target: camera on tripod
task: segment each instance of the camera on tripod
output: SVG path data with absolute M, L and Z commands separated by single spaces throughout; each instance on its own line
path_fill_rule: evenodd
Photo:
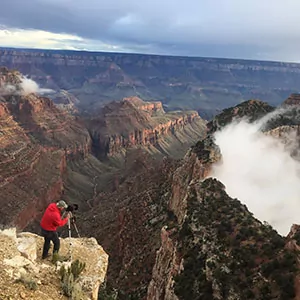
M 75 214 L 74 212 L 78 210 L 79 207 L 78 204 L 71 204 L 73 205 L 68 205 L 67 209 L 66 207 L 66 212 L 70 212 L 71 214 L 70 218 L 74 223 L 76 220 Z
M 78 210 L 78 204 L 74 204 L 72 205 L 68 205 L 68 207 L 66 209 L 67 212 L 73 212 L 77 210 Z

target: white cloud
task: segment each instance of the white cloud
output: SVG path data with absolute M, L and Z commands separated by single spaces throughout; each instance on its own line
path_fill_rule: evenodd
M 183 1 L 159 0 L 141 2 L 136 0 L 104 0 L 100 2 L 96 0 L 32 0 L 28 1 L 12 0 L 3 0 L 0 12 L 0 24 L 8 28 L 17 28 L 27 29 L 18 38 L 11 36 L 2 38 L 1 42 L 3 46 L 60 49 L 81 49 L 111 51 L 123 51 L 164 54 L 230 57 L 295 61 L 299 61 L 298 49 L 300 45 L 300 24 L 298 20 L 298 13 L 300 9 L 300 0 L 242 0 L 187 0 Z
M 251 124 L 244 120 L 243 121 L 231 123 L 219 132 L 215 133 L 216 143 L 220 148 L 222 155 L 222 162 L 213 166 L 212 176 L 217 178 L 226 185 L 226 190 L 231 197 L 238 198 L 242 203 L 246 204 L 249 210 L 261 221 L 266 221 L 270 224 L 281 234 L 286 235 L 294 222 L 299 224 L 300 220 L 299 214 L 300 208 L 300 163 L 291 157 L 289 152 L 291 146 L 285 148 L 284 144 L 274 137 L 263 134 L 260 130 L 262 122 Z M 295 143 L 297 138 L 290 135 L 289 140 Z
M 14 95 L 12 94 L 19 95 L 23 95 L 25 96 L 32 93 L 43 94 L 47 93 L 47 94 L 55 92 L 54 90 L 41 88 L 39 86 L 35 81 L 22 75 L 19 76 L 20 82 L 20 84 L 16 84 L 14 85 L 9 83 L 4 85 L 0 87 L 0 95 Z
M 72 46 L 72 42 L 79 42 L 84 40 L 79 37 L 73 35 L 67 34 L 61 34 L 53 33 L 45 31 L 37 30 L 28 30 L 13 28 L 4 28 L 0 29 L 0 43 L 2 47 L 14 47 L 31 48 L 54 49 L 67 49 L 71 50 L 76 49 Z
M 77 36 L 63 33 L 61 34 L 38 30 L 29 30 L 14 28 L 8 28 L 4 26 L 0 27 L 0 43 L 1 47 L 31 48 L 36 49 L 54 49 L 71 50 L 75 50 L 102 51 L 118 51 L 122 52 L 127 51 L 131 51 L 131 49 L 122 47 L 119 45 L 110 44 L 102 42 L 98 40 L 85 39 Z
M 51 93 L 55 92 L 54 90 L 50 89 L 40 88 L 38 84 L 33 80 L 24 76 L 20 76 L 21 82 L 20 86 L 21 88 L 21 92 L 24 96 L 25 95 L 32 93 L 36 93 L 40 94 Z

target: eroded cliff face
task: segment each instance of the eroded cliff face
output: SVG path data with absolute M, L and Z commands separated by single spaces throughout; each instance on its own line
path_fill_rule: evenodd
M 212 164 L 219 161 L 221 158 L 220 150 L 214 143 L 212 136 L 208 137 L 200 141 L 189 150 L 183 160 L 182 165 L 177 168 L 173 173 L 171 187 L 171 194 L 168 203 L 168 208 L 176 217 L 175 225 L 173 224 L 164 226 L 161 230 L 161 246 L 156 255 L 156 260 L 152 275 L 152 279 L 148 287 L 147 299 L 152 300 L 168 299 L 169 300 L 178 300 L 173 290 L 174 278 L 182 269 L 182 254 L 178 251 L 175 237 L 178 230 L 182 225 L 186 218 L 190 199 L 189 196 L 191 188 L 196 182 L 200 182 L 204 179 L 209 176 Z
M 214 143 L 212 136 L 209 136 L 204 139 L 199 141 L 188 151 L 184 158 L 181 166 L 175 171 L 173 175 L 172 188 L 172 195 L 169 201 L 169 209 L 176 215 L 179 225 L 183 222 L 186 213 L 187 199 L 187 194 L 189 187 L 190 183 L 194 180 L 200 180 L 206 178 L 210 173 L 212 164 L 220 160 L 221 158 L 220 150 Z
M 299 225 L 293 225 L 291 232 L 286 238 L 281 236 L 266 223 L 259 222 L 239 200 L 230 198 L 226 193 L 224 185 L 215 179 L 209 178 L 212 163 L 218 162 L 222 164 L 222 157 L 218 148 L 214 143 L 213 132 L 228 124 L 235 116 L 242 117 L 246 115 L 252 122 L 272 110 L 259 102 L 245 102 L 240 105 L 243 113 L 239 114 L 235 106 L 219 116 L 211 124 L 210 131 L 207 138 L 197 143 L 187 154 L 181 166 L 173 173 L 171 193 L 168 203 L 168 208 L 177 216 L 176 221 L 172 224 L 165 223 L 161 230 L 161 245 L 157 253 L 151 281 L 148 287 L 147 300 L 224 299 L 288 299 L 299 299 L 299 275 L 298 235 Z M 297 124 L 299 113 L 287 111 L 268 122 L 269 128 L 264 133 L 279 138 L 293 155 L 297 157 L 300 145 L 294 142 L 299 139 L 299 125 L 278 126 L 282 120 L 284 125 L 287 119 L 290 124 Z
M 77 106 L 78 106 L 79 102 L 79 100 L 73 95 L 65 90 L 61 90 L 57 92 L 53 91 L 51 91 L 48 95 L 53 101 L 59 109 L 63 110 L 75 115 L 79 113 Z
M 85 157 L 91 149 L 91 141 L 87 130 L 72 117 L 57 109 L 50 99 L 31 93 L 27 94 L 22 87 L 21 83 L 22 79 L 20 73 L 10 71 L 6 69 L 1 69 L 0 76 L 0 142 L 1 146 L 0 155 L 0 186 L 2 197 L 0 208 L 1 218 L 1 224 L 13 224 L 23 228 L 43 210 L 51 202 L 60 198 L 63 188 L 63 177 L 65 173 L 67 161 L 73 157 Z
M 145 299 L 148 285 L 151 279 L 156 253 L 160 246 L 160 230 L 164 222 L 169 222 L 169 211 L 167 203 L 171 192 L 171 186 L 170 181 L 177 164 L 169 159 L 159 162 L 146 152 L 141 150 L 133 150 L 131 154 L 127 159 L 127 167 L 124 173 L 125 180 L 121 183 L 116 191 L 112 192 L 100 193 L 93 203 L 93 210 L 85 214 L 85 218 L 78 221 L 82 233 L 87 236 L 94 235 L 110 257 L 110 263 L 108 268 L 107 283 L 109 288 L 114 288 L 118 290 L 118 299 Z
M 165 113 L 161 102 L 145 102 L 136 97 L 122 99 L 124 101 L 112 103 L 103 108 L 99 117 L 94 118 L 88 124 L 89 129 L 93 140 L 93 145 L 96 152 L 100 157 L 111 157 L 121 153 L 128 148 L 141 146 L 150 151 L 170 156 L 181 157 L 191 145 L 205 135 L 206 131 L 205 121 L 200 118 L 197 112 L 171 112 Z
M 276 105 L 290 94 L 298 91 L 300 76 L 300 64 L 288 63 L 209 58 L 175 57 L 152 55 L 105 53 L 70 51 L 11 49 L 0 49 L 0 64 L 8 67 L 17 69 L 26 74 L 38 82 L 44 87 L 52 88 L 56 90 L 63 89 L 73 94 L 80 100 L 79 107 L 92 112 L 111 100 L 120 100 L 127 96 L 137 95 L 146 100 L 163 99 L 163 103 L 168 105 L 170 111 L 179 108 L 196 110 L 203 116 L 211 117 L 223 108 L 235 105 L 246 99 L 262 99 Z
M 286 248 L 286 239 L 282 237 L 268 225 L 263 224 L 252 216 L 245 206 L 235 199 L 231 199 L 224 191 L 224 186 L 216 180 L 211 178 L 201 182 L 193 182 L 189 188 L 187 213 L 183 224 L 177 229 L 167 229 L 168 243 L 163 242 L 158 254 L 170 252 L 171 256 L 157 256 L 156 267 L 161 260 L 161 266 L 166 265 L 166 260 L 171 258 L 174 263 L 171 268 L 169 264 L 166 269 L 154 268 L 154 273 L 160 274 L 164 271 L 167 275 L 162 285 L 162 277 L 158 276 L 158 280 L 154 277 L 148 289 L 148 299 L 259 299 L 263 298 L 292 299 L 296 296 L 295 288 L 297 271 L 299 267 L 297 253 Z M 157 293 L 157 287 L 160 287 L 161 293 Z M 277 272 L 273 272 L 276 265 Z

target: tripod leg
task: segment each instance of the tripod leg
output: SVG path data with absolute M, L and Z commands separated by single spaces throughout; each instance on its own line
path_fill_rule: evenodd
M 80 235 L 78 231 L 77 226 L 74 222 L 73 224 L 75 229 L 79 238 L 80 238 Z
M 69 256 L 71 262 L 72 260 L 72 251 L 71 247 L 72 248 L 71 233 L 71 228 L 70 217 L 68 220 L 68 229 L 70 242 L 69 245 Z
M 74 218 L 72 219 L 72 223 L 79 238 L 82 237 L 80 235 L 76 224 Z

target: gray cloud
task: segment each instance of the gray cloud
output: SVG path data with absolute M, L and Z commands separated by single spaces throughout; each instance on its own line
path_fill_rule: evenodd
M 186 55 L 238 57 L 292 60 L 298 60 L 298 55 L 296 49 L 300 43 L 300 23 L 297 18 L 300 5 L 299 0 L 242 0 L 184 0 L 151 0 L 142 1 L 136 0 L 36 0 L 2 0 L 0 15 L 0 24 L 13 28 L 36 29 L 59 33 L 65 33 L 77 35 L 87 40 L 89 45 L 95 44 L 99 41 L 108 44 L 117 45 L 122 49 L 147 49 L 142 52 L 153 52 Z

